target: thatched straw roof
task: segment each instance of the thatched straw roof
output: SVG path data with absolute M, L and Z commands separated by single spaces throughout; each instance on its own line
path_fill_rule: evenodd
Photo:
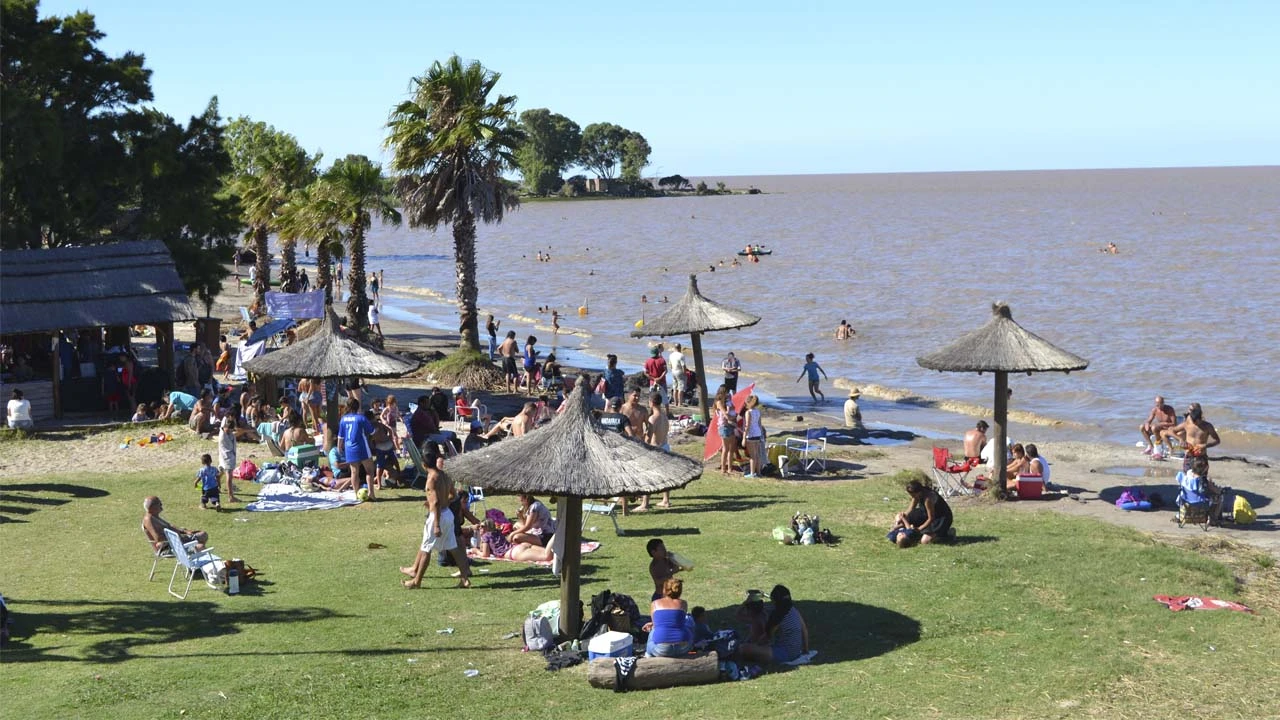
M 741 328 L 757 324 L 761 318 L 742 311 L 727 307 L 706 299 L 699 292 L 696 276 L 691 274 L 689 288 L 684 296 L 668 310 L 651 320 L 646 321 L 642 328 L 631 333 L 632 337 L 663 337 Z
M 654 493 L 683 487 L 702 474 L 701 464 L 683 456 L 656 449 L 602 427 L 590 412 L 588 395 L 583 391 L 590 383 L 578 382 L 565 402 L 567 407 L 549 423 L 521 437 L 507 439 L 480 450 L 467 453 L 449 463 L 448 472 L 461 485 L 481 486 L 491 490 L 533 494 L 551 494 L 583 498 L 597 498 Z
M 323 379 L 352 377 L 375 378 L 397 377 L 416 370 L 421 363 L 416 360 L 389 353 L 350 337 L 342 333 L 333 310 L 329 308 L 317 332 L 303 340 L 253 359 L 244 364 L 246 371 L 259 375 L 275 377 L 309 377 Z
M 156 239 L 74 247 L 4 251 L 0 256 L 0 333 L 14 334 L 94 327 L 103 327 L 185 321 L 197 318 L 189 302 L 187 293 L 164 243 Z
M 929 369 L 958 372 L 982 372 L 995 371 L 1012 373 L 1056 371 L 1067 372 L 1084 369 L 1089 365 L 1087 360 L 1057 347 L 1048 341 L 1026 330 L 1012 320 L 1010 308 L 1002 302 L 992 306 L 993 317 L 982 327 L 963 336 L 940 350 L 917 358 L 918 364 Z

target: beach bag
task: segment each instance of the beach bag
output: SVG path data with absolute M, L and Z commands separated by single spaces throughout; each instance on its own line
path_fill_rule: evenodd
M 233 478 L 243 480 L 250 481 L 255 479 L 258 473 L 258 467 L 250 460 L 243 460 L 232 473 Z
M 1257 514 L 1247 499 L 1242 496 L 1237 494 L 1233 504 L 1233 519 L 1236 524 L 1246 524 L 1254 522 L 1257 518 Z
M 1124 491 L 1115 503 L 1118 508 L 1126 511 L 1143 510 L 1150 510 L 1152 507 L 1152 503 L 1148 501 L 1142 491 L 1136 488 L 1129 488 Z
M 523 634 L 523 639 L 526 650 L 540 652 L 554 646 L 554 637 L 549 619 L 545 617 L 535 617 L 531 615 L 524 621 Z

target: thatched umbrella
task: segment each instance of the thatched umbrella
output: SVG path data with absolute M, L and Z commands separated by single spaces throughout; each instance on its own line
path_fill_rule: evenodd
M 752 326 L 761 321 L 760 317 L 710 301 L 700 294 L 695 274 L 691 274 L 689 288 L 684 296 L 668 310 L 630 334 L 634 337 L 663 337 L 690 334 L 699 394 L 699 404 L 703 423 L 710 423 L 701 339 L 701 334 L 714 331 L 736 329 Z
M 918 364 L 929 369 L 954 372 L 995 372 L 994 418 L 995 426 L 995 444 L 993 454 L 1002 451 L 1007 445 L 1007 426 L 1008 374 L 1025 372 L 1029 375 L 1034 372 L 1068 372 L 1086 368 L 1089 361 L 1057 347 L 1048 341 L 1024 329 L 1012 319 L 1009 307 L 1003 303 L 995 303 L 992 307 L 993 316 L 985 325 L 937 351 L 917 358 Z M 1001 462 L 997 464 L 1001 492 L 1005 490 L 1005 476 Z
M 375 378 L 399 377 L 415 370 L 421 365 L 420 361 L 389 353 L 344 334 L 340 329 L 338 319 L 332 308 L 328 307 L 324 318 L 309 336 L 281 349 L 260 356 L 244 363 L 245 370 L 254 374 L 272 377 L 306 377 L 322 379 L 339 379 L 352 377 Z M 336 394 L 330 393 L 327 414 L 330 428 L 336 427 L 337 419 Z
M 649 446 L 602 427 L 592 414 L 588 395 L 590 383 L 581 378 L 565 401 L 565 408 L 549 423 L 519 438 L 510 438 L 476 451 L 466 453 L 449 463 L 448 472 L 460 487 L 479 486 L 492 490 L 523 494 L 551 494 L 559 497 L 556 544 L 564 546 L 560 555 L 561 575 L 560 631 L 564 636 L 576 637 L 581 625 L 579 594 L 581 523 L 581 503 L 582 499 L 649 494 L 681 488 L 702 474 L 701 462 Z

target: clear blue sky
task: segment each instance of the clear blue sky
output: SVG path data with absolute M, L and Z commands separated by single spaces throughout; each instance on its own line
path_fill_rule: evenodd
M 623 3 L 387 0 L 361 2 L 270 0 L 193 3 L 170 0 L 105 0 L 87 5 L 108 37 L 101 44 L 114 55 L 129 49 L 146 54 L 158 108 L 184 121 L 217 94 L 224 117 L 246 115 L 291 133 L 330 160 L 352 152 L 382 158 L 383 126 L 391 106 L 405 97 L 410 78 L 453 52 L 503 74 L 498 91 L 519 96 L 518 110 L 547 106 L 582 125 L 606 120 L 643 133 L 654 150 L 646 174 L 718 175 L 1208 165 L 1280 164 L 1280 3 L 1275 0 L 1192 2 L 871 2 L 653 2 Z M 41 14 L 69 14 L 86 3 L 45 0 Z

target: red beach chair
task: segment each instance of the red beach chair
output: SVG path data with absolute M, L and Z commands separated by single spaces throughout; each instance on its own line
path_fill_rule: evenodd
M 976 466 L 973 461 L 967 461 L 957 464 L 952 462 L 949 449 L 936 446 L 932 448 L 934 464 L 932 470 L 933 475 L 937 483 L 937 489 L 944 496 L 968 495 L 976 492 L 975 488 L 967 482 L 968 476 Z

